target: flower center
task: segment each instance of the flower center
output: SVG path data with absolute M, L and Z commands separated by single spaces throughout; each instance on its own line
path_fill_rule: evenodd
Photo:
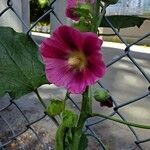
M 83 53 L 80 51 L 75 51 L 77 52 L 72 52 L 69 57 L 68 62 L 69 65 L 74 68 L 82 70 L 83 69 L 84 69 L 87 63 L 86 57 L 85 57 L 84 53 Z

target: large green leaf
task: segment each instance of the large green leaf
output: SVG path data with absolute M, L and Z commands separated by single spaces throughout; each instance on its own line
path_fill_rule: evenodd
M 47 83 L 47 81 L 45 77 L 44 68 L 43 64 L 40 62 L 39 57 L 38 48 L 35 43 L 34 43 L 30 37 L 22 33 L 18 33 L 16 32 L 12 29 L 8 27 L 0 27 L 0 95 L 2 95 L 6 93 L 9 93 L 11 97 L 15 98 L 19 98 L 21 96 L 33 91 L 41 85 L 45 83 Z
M 106 17 L 111 23 L 114 27 L 118 29 L 118 30 L 122 28 L 133 27 L 135 26 L 140 27 L 143 23 L 144 21 L 148 19 L 148 18 L 141 17 L 137 16 L 133 16 L 121 15 L 113 15 L 111 16 L 106 16 Z M 110 26 L 107 22 L 105 18 L 104 18 L 101 23 L 100 26 L 103 27 L 110 27 Z

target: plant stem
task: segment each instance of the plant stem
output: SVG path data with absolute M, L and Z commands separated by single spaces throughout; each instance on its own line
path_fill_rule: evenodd
M 97 0 L 96 3 L 96 5 L 95 14 L 93 18 L 93 22 L 92 31 L 96 33 L 97 33 L 98 27 L 99 27 L 104 16 L 106 12 L 106 7 L 107 9 L 108 4 L 105 4 L 103 7 L 102 5 L 100 1 L 101 0 Z M 100 5 L 102 7 L 102 11 L 100 14 Z
M 94 113 L 93 115 L 92 113 L 92 117 L 98 116 L 103 118 L 117 122 L 123 124 L 134 127 L 139 128 L 146 129 L 150 129 L 150 126 L 146 125 L 138 124 L 130 122 L 125 121 L 118 119 L 117 119 L 113 117 L 108 116 L 101 114 Z
M 96 33 L 97 31 L 96 27 L 97 23 L 98 15 L 99 17 L 100 7 L 100 0 L 96 0 L 96 3 L 95 8 L 96 6 L 93 19 L 93 25 L 91 31 Z
M 86 91 L 83 93 L 83 97 L 82 102 L 81 111 L 77 127 L 82 129 L 87 118 L 91 116 L 92 114 L 92 102 L 91 91 L 90 87 L 87 87 Z
M 45 110 L 46 108 L 47 107 L 45 103 L 41 97 L 37 89 L 34 91 L 38 98 L 40 102 L 44 108 Z M 48 116 L 53 120 L 53 121 L 57 127 L 58 125 L 59 127 L 59 124 L 57 120 L 53 117 Z
M 65 127 L 62 125 L 60 125 L 57 130 L 55 140 L 56 140 L 55 143 L 55 150 L 65 150 L 65 141 L 66 127 Z
M 102 9 L 102 11 L 96 24 L 95 30 L 96 29 L 97 30 L 101 23 L 104 16 L 106 12 L 106 9 L 108 5 L 105 4 Z
M 91 117 L 92 113 L 92 104 L 91 91 L 90 87 L 87 87 L 86 91 L 83 94 L 82 104 L 80 105 L 82 105 L 81 108 L 79 120 L 73 136 L 72 145 L 70 146 L 72 146 L 71 150 L 79 150 L 79 146 L 81 139 L 83 133 L 82 130 L 84 126 L 84 124 L 87 118 Z
M 65 107 L 67 99 L 68 99 L 69 93 L 67 90 L 65 97 L 63 101 L 63 111 L 65 111 Z

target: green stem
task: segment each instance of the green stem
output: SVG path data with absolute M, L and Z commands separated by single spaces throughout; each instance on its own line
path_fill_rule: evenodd
M 93 22 L 92 31 L 96 33 L 97 33 L 98 29 L 98 27 L 99 27 L 106 12 L 106 7 L 107 9 L 108 4 L 106 4 L 102 7 L 102 11 L 100 14 L 100 6 L 102 5 L 100 1 L 101 0 L 97 0 L 96 3 L 96 5 L 95 14 L 93 18 Z
M 65 99 L 63 101 L 63 111 L 65 111 L 66 102 L 68 98 L 69 93 L 68 90 L 65 96 Z
M 45 103 L 41 97 L 37 89 L 34 91 L 38 98 L 40 102 L 44 108 L 45 110 L 46 108 L 47 107 Z M 52 119 L 56 126 L 59 126 L 59 124 L 57 120 L 53 117 L 49 117 Z
M 97 23 L 96 24 L 95 30 L 96 29 L 97 30 L 101 23 L 104 16 L 106 12 L 106 9 L 108 5 L 104 5 L 102 9 L 101 15 L 100 13 Z
M 77 127 L 82 129 L 87 118 L 91 116 L 92 114 L 92 101 L 91 92 L 91 88 L 89 87 L 88 86 L 86 90 L 83 94 L 82 104 L 81 108 L 80 115 Z
M 55 140 L 56 138 L 55 145 L 55 150 L 65 150 L 65 139 L 66 131 L 66 127 L 65 127 L 62 125 L 60 125 L 56 133 L 56 135 Z
M 80 148 L 79 149 L 80 142 L 82 135 L 82 129 L 80 128 L 76 128 L 78 129 L 75 129 L 72 140 L 72 144 L 70 145 L 70 149 L 73 150 L 79 150 Z
M 146 125 L 138 124 L 130 122 L 125 121 L 118 119 L 117 119 L 113 117 L 108 116 L 101 114 L 94 113 L 93 115 L 92 113 L 92 117 L 98 116 L 103 118 L 117 122 L 123 124 L 134 127 L 139 128 L 146 129 L 150 129 L 150 126 Z
M 96 3 L 95 8 L 96 6 L 93 19 L 93 24 L 92 22 L 93 25 L 91 31 L 96 33 L 97 31 L 96 27 L 97 21 L 99 15 L 100 9 L 100 0 L 96 0 Z
M 74 132 L 73 139 L 72 141 L 71 150 L 78 150 L 80 149 L 79 146 L 83 132 L 82 134 L 82 130 L 84 126 L 84 124 L 87 118 L 91 117 L 92 113 L 92 104 L 91 91 L 90 87 L 87 87 L 86 91 L 83 94 L 82 104 L 80 114 L 79 120 L 76 128 Z

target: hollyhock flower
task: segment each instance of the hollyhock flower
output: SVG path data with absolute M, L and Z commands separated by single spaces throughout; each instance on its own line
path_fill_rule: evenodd
M 69 92 L 78 94 L 84 92 L 87 86 L 93 84 L 97 81 L 104 76 L 106 68 L 102 58 L 102 54 L 100 52 L 102 42 L 95 33 L 89 32 L 85 32 L 83 33 L 78 30 L 68 26 L 64 25 L 65 26 L 61 26 L 55 30 L 50 38 L 45 39 L 45 40 L 41 45 L 40 50 L 45 66 L 46 75 L 49 82 L 54 84 L 58 86 L 65 87 Z
M 96 1 L 94 0 L 67 0 L 66 15 L 68 17 L 76 21 L 77 21 L 81 18 L 80 17 L 77 13 L 76 8 L 77 8 L 79 4 L 93 3 Z

